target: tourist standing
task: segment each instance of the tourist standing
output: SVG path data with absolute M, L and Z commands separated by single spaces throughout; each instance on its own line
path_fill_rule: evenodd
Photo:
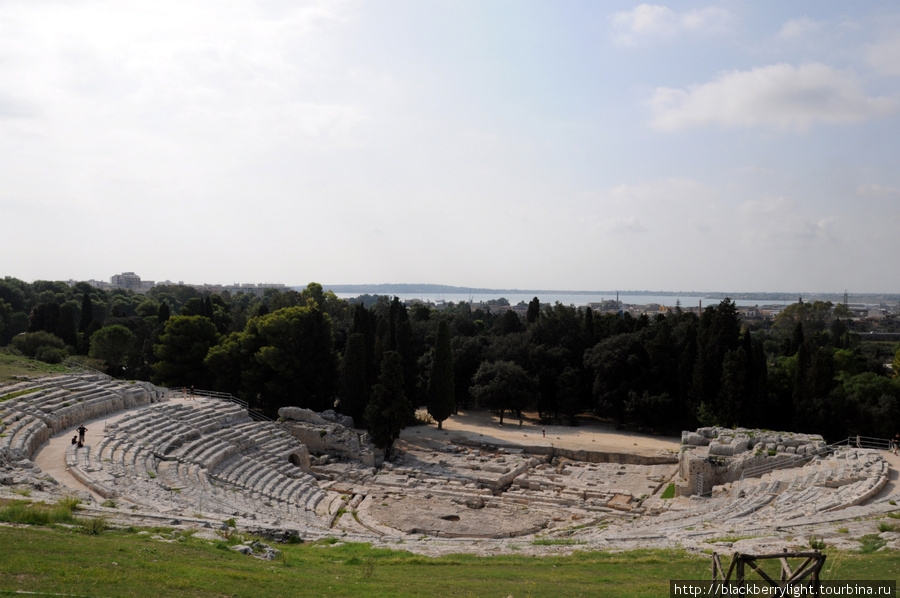
M 78 436 L 79 434 L 78 442 L 79 440 L 79 445 L 83 445 L 85 437 L 85 433 L 88 431 L 86 427 L 82 424 L 77 428 Z

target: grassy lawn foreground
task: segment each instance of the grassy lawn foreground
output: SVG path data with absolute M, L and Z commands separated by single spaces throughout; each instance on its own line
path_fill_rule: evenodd
M 418 596 L 535 596 L 667 596 L 669 579 L 707 579 L 711 559 L 676 551 L 636 551 L 624 553 L 577 552 L 570 556 L 536 558 L 521 556 L 480 557 L 463 555 L 433 558 L 358 544 L 315 543 L 277 546 L 285 556 L 270 563 L 223 549 L 223 543 L 190 538 L 168 544 L 134 532 L 114 531 L 91 537 L 73 530 L 25 526 L 0 528 L 0 594 L 24 591 L 100 596 L 365 596 L 369 597 Z M 824 579 L 888 579 L 900 577 L 900 560 L 895 553 L 886 552 L 863 555 L 840 553 L 830 554 Z

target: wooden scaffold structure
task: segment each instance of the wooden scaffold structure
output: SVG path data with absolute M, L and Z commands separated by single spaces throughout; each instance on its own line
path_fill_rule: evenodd
M 820 581 L 819 576 L 827 556 L 819 551 L 805 552 L 789 552 L 785 549 L 781 554 L 753 555 L 736 552 L 732 557 L 730 565 L 726 571 L 722 566 L 719 555 L 714 552 L 712 556 L 712 580 L 716 587 L 715 596 L 720 595 L 721 588 L 726 584 L 744 587 L 747 582 L 746 571 L 748 567 L 762 579 L 770 587 L 783 589 L 793 587 L 806 586 L 810 592 L 805 595 L 820 596 Z M 778 581 L 764 571 L 760 562 L 777 558 L 780 562 L 780 573 Z M 792 570 L 788 559 L 806 559 Z

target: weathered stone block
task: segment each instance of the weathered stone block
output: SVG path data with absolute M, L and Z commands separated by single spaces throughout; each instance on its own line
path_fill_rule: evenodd
M 687 431 L 682 431 L 682 444 L 693 446 L 705 446 L 709 444 L 710 439 L 707 437 L 695 432 Z

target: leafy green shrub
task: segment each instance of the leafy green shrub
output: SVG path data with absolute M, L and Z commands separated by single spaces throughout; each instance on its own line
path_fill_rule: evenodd
M 102 517 L 95 518 L 82 518 L 78 520 L 82 532 L 91 535 L 98 535 L 106 531 L 109 527 L 106 519 Z
M 814 550 L 822 550 L 826 548 L 826 542 L 821 538 L 815 536 L 811 536 L 809 540 L 810 547 Z
M 68 352 L 64 349 L 47 346 L 41 346 L 36 351 L 34 357 L 38 360 L 50 364 L 58 364 L 63 362 L 68 356 Z
M 57 501 L 57 505 L 62 508 L 66 509 L 70 512 L 74 512 L 80 510 L 80 506 L 82 501 L 79 498 L 71 496 L 66 496 Z
M 896 531 L 897 526 L 883 522 L 878 524 L 878 528 L 879 532 L 892 532 Z
M 43 347 L 49 347 L 65 351 L 65 342 L 57 336 L 45 331 L 39 331 L 21 334 L 12 339 L 12 346 L 26 356 L 31 357 L 35 357 L 39 349 Z

